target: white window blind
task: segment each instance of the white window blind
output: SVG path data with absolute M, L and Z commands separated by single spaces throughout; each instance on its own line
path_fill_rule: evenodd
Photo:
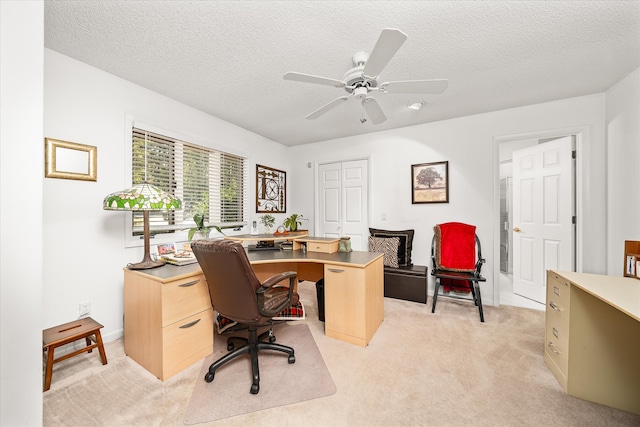
M 246 224 L 248 184 L 247 160 L 239 156 L 182 141 L 134 127 L 132 146 L 132 183 L 137 184 L 145 181 L 173 195 L 182 201 L 182 209 L 174 211 L 150 211 L 150 229 L 152 234 L 171 233 L 195 226 L 192 212 L 196 206 L 202 204 L 208 207 L 205 224 L 228 228 L 238 227 Z M 142 212 L 133 212 L 133 226 L 134 234 L 141 234 L 143 225 Z

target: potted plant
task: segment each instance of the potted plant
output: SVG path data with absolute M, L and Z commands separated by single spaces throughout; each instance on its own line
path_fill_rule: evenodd
M 208 204 L 203 201 L 196 205 L 193 209 L 191 213 L 196 226 L 188 230 L 188 241 L 192 240 L 194 236 L 200 239 L 208 239 L 211 229 L 215 229 L 219 232 L 224 235 L 221 228 L 215 225 L 209 226 L 205 225 L 206 216 L 208 213 Z
M 269 214 L 265 214 L 260 217 L 260 222 L 262 223 L 266 230 L 266 234 L 271 234 L 271 229 L 275 224 L 275 217 Z
M 306 220 L 306 218 L 304 218 L 302 214 L 298 214 L 294 213 L 293 214 L 284 220 L 284 226 L 290 231 L 295 231 L 299 228 L 297 227 L 302 224 L 302 220 Z

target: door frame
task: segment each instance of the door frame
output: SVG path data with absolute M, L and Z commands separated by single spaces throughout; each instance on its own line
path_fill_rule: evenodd
M 370 155 L 368 156 L 358 156 L 342 158 L 332 158 L 313 162 L 314 214 L 314 234 L 319 228 L 319 212 L 320 206 L 319 185 L 318 176 L 319 166 L 324 164 L 339 163 L 362 160 L 366 161 L 367 165 L 367 226 L 371 225 L 371 181 L 372 177 L 371 168 L 372 160 Z
M 582 219 L 584 210 L 583 185 L 589 157 L 590 135 L 590 128 L 586 125 L 566 128 L 552 129 L 525 133 L 497 136 L 493 138 L 494 177 L 493 224 L 493 259 L 498 261 L 493 264 L 499 267 L 493 270 L 493 299 L 495 307 L 500 305 L 500 271 L 499 266 L 500 252 L 500 171 L 499 144 L 509 142 L 528 139 L 541 139 L 561 137 L 575 135 L 576 150 L 575 177 L 575 214 L 577 218 L 575 232 L 575 259 L 576 271 L 581 272 L 583 264 L 583 254 L 582 245 L 584 232 Z

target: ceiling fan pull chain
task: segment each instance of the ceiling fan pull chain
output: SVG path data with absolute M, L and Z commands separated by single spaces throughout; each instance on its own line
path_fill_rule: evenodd
M 361 107 L 361 118 L 360 120 L 363 125 L 367 120 L 364 116 L 364 106 L 362 102 Z

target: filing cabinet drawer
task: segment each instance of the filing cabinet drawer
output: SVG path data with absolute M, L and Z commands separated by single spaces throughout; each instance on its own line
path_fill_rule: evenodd
M 162 285 L 162 326 L 164 327 L 199 312 L 211 307 L 208 287 L 203 274 L 182 279 L 166 283 Z
M 546 319 L 547 324 L 551 323 L 567 330 L 569 325 L 570 293 L 570 282 L 554 273 L 548 271 L 547 278 Z
M 560 305 L 566 308 L 567 312 L 569 307 L 570 283 L 569 281 L 553 272 L 549 272 L 547 278 L 547 303 L 551 300 Z
M 163 347 L 162 375 L 158 376 L 163 380 L 170 377 L 213 352 L 213 308 L 208 309 L 163 328 L 162 333 Z
M 565 377 L 567 376 L 568 368 L 568 344 L 569 342 L 568 329 L 547 322 L 546 330 L 545 351 L 551 359 L 556 365 Z

